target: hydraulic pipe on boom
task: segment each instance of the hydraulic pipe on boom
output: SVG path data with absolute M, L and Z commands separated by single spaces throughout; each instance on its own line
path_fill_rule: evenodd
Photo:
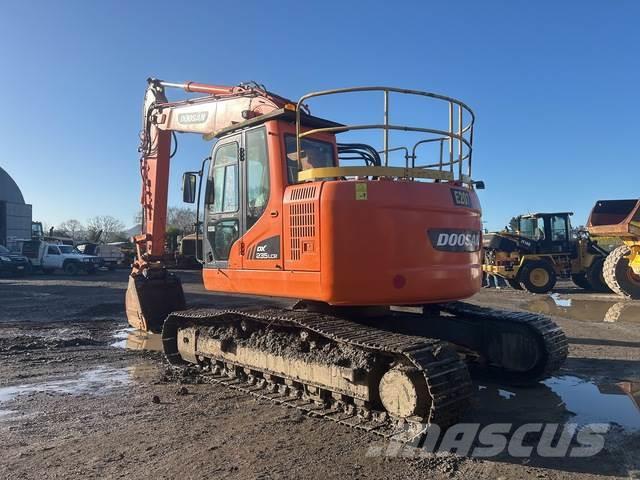
M 130 324 L 142 330 L 158 330 L 169 312 L 181 310 L 186 307 L 183 290 L 179 279 L 167 270 L 164 260 L 168 193 L 172 132 L 201 133 L 207 139 L 213 138 L 217 132 L 232 125 L 292 104 L 290 100 L 271 93 L 254 83 L 235 86 L 218 86 L 192 82 L 172 83 L 149 78 L 144 100 L 140 150 L 140 170 L 142 178 L 141 204 L 143 213 L 141 233 L 132 238 L 136 248 L 136 258 L 133 264 L 126 296 L 126 310 Z M 202 93 L 208 96 L 175 102 L 168 102 L 164 88 L 178 88 L 190 93 Z

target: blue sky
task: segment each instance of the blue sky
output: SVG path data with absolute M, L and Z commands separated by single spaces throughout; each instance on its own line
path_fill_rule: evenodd
M 570 210 L 576 212 L 574 223 L 583 223 L 595 199 L 640 196 L 635 169 L 640 159 L 637 146 L 640 104 L 640 3 L 635 1 L 532 1 L 298 2 L 125 2 L 49 1 L 15 2 L 1 1 L 0 30 L 0 89 L 2 97 L 0 165 L 16 179 L 27 201 L 34 205 L 34 217 L 53 225 L 72 217 L 84 221 L 94 215 L 112 214 L 130 225 L 138 208 L 139 184 L 137 145 L 142 97 L 148 75 L 176 82 L 189 80 L 230 85 L 253 79 L 292 99 L 310 91 L 347 86 L 379 84 L 434 91 L 462 99 L 475 111 L 474 177 L 486 181 L 487 189 L 480 193 L 488 228 L 501 228 L 516 212 Z M 181 135 L 178 156 L 173 160 L 170 204 L 180 205 L 180 172 L 196 168 L 212 146 L 196 136 Z M 340 121 L 341 107 L 335 104 L 320 114 Z

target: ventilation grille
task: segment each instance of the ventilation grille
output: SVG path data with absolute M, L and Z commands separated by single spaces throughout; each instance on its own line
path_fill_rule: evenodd
M 305 200 L 314 198 L 316 193 L 316 186 L 312 185 L 313 186 L 299 187 L 294 189 L 291 193 L 290 199 L 293 201 Z
M 289 204 L 291 251 L 291 260 L 300 260 L 302 251 L 302 243 L 304 239 L 314 239 L 316 232 L 316 214 L 314 201 L 303 201 L 305 200 L 314 199 L 316 192 L 316 186 L 310 186 L 297 188 L 291 192 L 291 201 L 302 201 L 301 203 Z

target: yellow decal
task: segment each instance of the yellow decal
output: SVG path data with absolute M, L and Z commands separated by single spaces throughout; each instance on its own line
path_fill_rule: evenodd
M 356 183 L 355 186 L 355 196 L 356 200 L 367 200 L 367 183 Z

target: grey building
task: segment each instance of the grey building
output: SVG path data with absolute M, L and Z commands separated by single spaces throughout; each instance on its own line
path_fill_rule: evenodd
M 16 239 L 24 239 L 31 238 L 32 206 L 25 203 L 24 198 L 19 188 L 15 182 L 5 170 L 0 167 L 0 244 L 11 248 Z

